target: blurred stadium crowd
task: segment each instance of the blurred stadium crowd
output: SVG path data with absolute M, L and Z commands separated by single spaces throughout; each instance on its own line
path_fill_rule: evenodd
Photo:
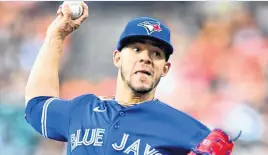
M 169 74 L 160 83 L 157 93 L 158 98 L 200 120 L 211 128 L 219 127 L 236 134 L 240 129 L 244 131 L 235 148 L 234 155 L 267 155 L 268 149 L 268 94 L 267 90 L 268 72 L 268 2 L 214 2 L 87 2 L 90 11 L 88 19 L 83 23 L 79 30 L 75 32 L 67 39 L 61 63 L 60 77 L 61 89 L 61 98 L 70 99 L 78 95 L 86 93 L 93 93 L 97 95 L 113 95 L 115 90 L 115 82 L 117 71 L 112 62 L 112 53 L 115 48 L 120 34 L 129 19 L 139 16 L 150 16 L 158 18 L 165 22 L 171 29 L 172 35 L 172 41 L 175 47 L 175 53 L 170 60 L 172 64 L 172 68 Z M 24 121 L 24 90 L 29 72 L 45 36 L 46 29 L 56 16 L 57 7 L 63 2 L 32 2 L 0 2 L 0 127 L 0 155 L 57 155 L 64 154 L 64 144 L 42 138 Z

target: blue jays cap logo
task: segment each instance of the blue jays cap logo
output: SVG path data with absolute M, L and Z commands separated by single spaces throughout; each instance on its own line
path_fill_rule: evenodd
M 138 24 L 138 26 L 144 27 L 146 30 L 148 34 L 149 35 L 153 33 L 154 32 L 158 32 L 162 31 L 161 26 L 160 28 L 160 23 L 157 21 L 145 21 L 143 22 Z

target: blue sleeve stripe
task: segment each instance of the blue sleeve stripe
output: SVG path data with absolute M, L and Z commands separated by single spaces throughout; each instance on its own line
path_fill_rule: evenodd
M 51 98 L 47 100 L 43 106 L 42 115 L 41 121 L 42 135 L 45 137 L 47 137 L 47 130 L 46 126 L 47 114 L 48 105 L 54 100 L 58 98 Z

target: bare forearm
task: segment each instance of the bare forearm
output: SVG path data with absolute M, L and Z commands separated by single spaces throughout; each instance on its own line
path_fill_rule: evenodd
M 83 12 L 82 16 L 77 19 L 72 20 L 71 15 L 71 10 L 68 5 L 63 5 L 64 9 L 60 6 L 57 12 L 58 16 L 50 25 L 47 30 L 47 35 L 44 44 L 40 50 L 36 60 L 33 66 L 30 74 L 28 80 L 25 91 L 25 102 L 27 106 L 28 101 L 33 98 L 39 96 L 50 96 L 59 97 L 59 69 L 60 59 L 63 49 L 63 43 L 65 38 L 76 29 L 80 26 L 83 21 L 88 17 L 88 7 L 83 1 L 81 4 L 83 8 Z
M 28 80 L 25 91 L 25 103 L 27 104 L 28 101 L 33 98 L 39 96 L 53 96 L 58 97 L 59 95 L 59 70 L 60 58 L 62 53 L 63 47 L 63 39 L 57 36 L 53 36 L 47 35 L 45 39 L 45 41 L 41 49 L 40 50 L 36 60 L 33 66 L 30 74 Z

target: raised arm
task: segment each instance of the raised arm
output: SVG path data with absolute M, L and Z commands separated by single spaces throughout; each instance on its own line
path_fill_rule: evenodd
M 87 18 L 88 14 L 88 10 L 86 4 L 82 2 L 83 8 L 83 15 L 79 18 L 75 20 L 71 20 L 71 13 L 70 8 L 64 8 L 62 13 L 61 6 L 58 10 L 58 16 L 51 24 L 47 30 L 45 41 L 35 62 L 29 77 L 25 92 L 25 102 L 26 106 L 25 111 L 25 118 L 30 125 L 37 131 L 45 137 L 55 140 L 67 142 L 68 138 L 68 133 L 70 124 L 70 120 L 72 115 L 72 110 L 79 105 L 85 103 L 80 101 L 84 96 L 77 97 L 72 100 L 65 100 L 59 99 L 59 80 L 58 75 L 59 67 L 59 63 L 63 48 L 63 43 L 65 38 L 72 32 L 79 27 L 82 22 Z
M 60 6 L 57 12 L 58 16 L 51 24 L 48 28 L 46 34 L 45 40 L 43 45 L 40 50 L 36 60 L 33 66 L 29 76 L 27 84 L 25 90 L 25 106 L 33 98 L 40 96 L 48 96 L 59 97 L 59 76 L 58 78 L 59 70 L 59 64 L 63 49 L 63 44 L 66 37 L 80 26 L 83 21 L 88 17 L 88 8 L 86 4 L 82 1 L 83 11 L 82 16 L 75 20 L 71 20 L 71 13 L 70 8 L 66 5 Z M 66 7 L 64 9 L 61 7 Z

